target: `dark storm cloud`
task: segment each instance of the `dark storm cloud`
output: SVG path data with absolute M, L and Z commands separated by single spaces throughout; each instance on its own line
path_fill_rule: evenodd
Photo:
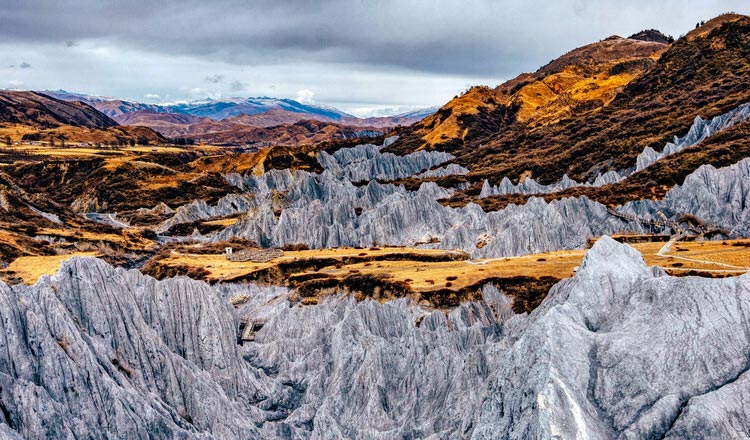
M 107 39 L 127 47 L 161 53 L 190 55 L 242 65 L 282 63 L 291 60 L 358 64 L 447 74 L 509 76 L 522 68 L 535 67 L 548 56 L 582 43 L 608 36 L 606 28 L 615 26 L 611 20 L 593 25 L 590 19 L 603 12 L 607 20 L 607 10 L 623 10 L 619 21 L 627 20 L 631 9 L 641 8 L 647 16 L 652 1 L 638 0 L 627 3 L 610 0 L 591 3 L 584 0 L 539 1 L 479 0 L 456 1 L 398 0 L 365 1 L 361 0 L 277 1 L 259 0 L 250 2 L 234 0 L 194 1 L 175 1 L 131 0 L 127 2 L 90 0 L 63 2 L 56 0 L 12 0 L 0 19 L 0 37 L 6 41 L 48 42 L 63 41 L 70 43 L 88 39 Z

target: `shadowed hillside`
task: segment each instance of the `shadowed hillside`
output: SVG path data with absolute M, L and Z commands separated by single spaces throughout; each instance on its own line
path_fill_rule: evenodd
M 29 125 L 46 128 L 56 127 L 62 125 L 67 125 L 91 128 L 106 128 L 118 125 L 115 121 L 95 109 L 87 104 L 80 102 L 66 102 L 35 92 L 0 91 L 0 122 Z

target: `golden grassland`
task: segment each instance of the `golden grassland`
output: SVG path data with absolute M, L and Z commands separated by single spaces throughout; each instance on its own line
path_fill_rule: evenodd
M 324 274 L 339 279 L 355 272 L 364 275 L 388 275 L 392 281 L 405 281 L 414 291 L 426 291 L 444 287 L 449 281 L 451 290 L 459 290 L 489 278 L 506 278 L 520 276 L 566 278 L 572 276 L 575 268 L 579 266 L 586 250 L 571 250 L 504 258 L 431 262 L 415 261 L 370 261 L 324 267 L 320 270 L 302 272 Z M 723 242 L 687 242 L 674 244 L 670 251 L 662 255 L 657 255 L 665 243 L 640 243 L 631 245 L 643 254 L 648 266 L 660 266 L 675 275 L 692 271 L 712 273 L 716 275 L 736 275 L 746 272 L 750 266 L 750 240 L 735 240 Z M 418 255 L 441 255 L 447 251 L 404 248 L 384 248 L 377 250 L 343 248 L 335 249 L 285 252 L 284 256 L 267 263 L 237 262 L 226 260 L 223 255 L 172 254 L 159 263 L 174 266 L 182 265 L 204 267 L 208 272 L 207 280 L 216 281 L 239 278 L 286 262 L 325 258 L 337 258 L 361 256 L 372 257 L 403 253 L 412 253 Z
M 171 266 L 185 265 L 194 267 L 199 266 L 209 271 L 208 281 L 218 281 L 239 278 L 260 270 L 267 269 L 285 263 L 305 261 L 320 259 L 341 259 L 355 257 L 362 257 L 375 258 L 381 256 L 416 253 L 420 255 L 433 256 L 440 256 L 452 252 L 441 250 L 429 250 L 395 247 L 386 247 L 382 248 L 359 249 L 351 248 L 340 248 L 294 251 L 288 251 L 281 257 L 265 263 L 243 262 L 228 261 L 223 254 L 202 254 L 180 253 L 174 252 L 166 258 L 159 261 L 160 264 Z M 396 263 L 409 267 L 413 267 L 414 262 L 406 261 L 391 262 Z
M 199 151 L 205 154 L 223 154 L 224 147 L 202 145 L 198 146 L 177 146 L 171 145 L 133 146 L 112 148 L 106 147 L 98 148 L 93 145 L 86 145 L 86 141 L 81 142 L 67 141 L 66 146 L 62 147 L 58 144 L 54 146 L 49 145 L 47 139 L 40 141 L 38 145 L 28 144 L 21 144 L 8 146 L 4 144 L 5 135 L 9 135 L 13 142 L 19 142 L 23 135 L 36 131 L 31 127 L 18 125 L 10 128 L 0 128 L 0 147 L 7 152 L 16 152 L 20 155 L 29 154 L 46 158 L 75 159 L 87 159 L 101 157 L 110 157 L 114 154 L 118 154 L 122 157 L 132 159 L 140 155 L 153 153 L 166 154 L 177 154 L 187 151 Z
M 481 87 L 475 87 L 460 97 L 449 102 L 443 109 L 450 112 L 449 116 L 441 120 L 439 115 L 433 115 L 427 121 L 433 121 L 422 133 L 425 142 L 432 145 L 444 142 L 448 139 L 462 138 L 466 134 L 458 120 L 459 116 L 478 114 L 478 107 L 494 107 L 487 102 L 494 101 L 496 105 L 519 105 L 517 119 L 522 122 L 537 121 L 546 124 L 552 123 L 569 114 L 578 103 L 598 101 L 602 105 L 610 102 L 621 89 L 638 76 L 633 73 L 625 73 L 608 75 L 605 70 L 594 76 L 582 73 L 576 66 L 568 66 L 560 72 L 552 74 L 523 86 L 512 95 L 507 95 L 500 90 Z
M 539 120 L 548 123 L 556 121 L 570 113 L 576 103 L 590 101 L 600 101 L 606 104 L 612 100 L 619 90 L 634 79 L 637 75 L 626 73 L 609 76 L 605 74 L 592 78 L 581 76 L 572 68 L 566 68 L 561 72 L 549 76 L 540 81 L 521 88 L 515 100 L 522 104 L 518 114 L 518 120 L 524 122 L 532 120 Z
M 284 256 L 265 263 L 242 262 L 228 261 L 223 254 L 192 254 L 187 252 L 173 253 L 159 261 L 160 265 L 201 267 L 208 272 L 206 279 L 212 281 L 239 279 L 258 271 L 271 268 L 284 263 L 311 261 L 317 259 L 334 259 L 342 261 L 348 257 L 362 257 L 370 260 L 347 264 L 338 263 L 315 270 L 302 270 L 294 275 L 320 273 L 336 280 L 352 274 L 382 276 L 388 276 L 390 281 L 406 283 L 415 293 L 447 288 L 457 291 L 491 278 L 531 277 L 535 278 L 550 277 L 561 279 L 573 276 L 587 250 L 559 251 L 504 258 L 428 262 L 424 261 L 376 259 L 401 254 L 434 257 L 458 252 L 437 250 L 391 247 L 366 249 L 344 248 L 284 252 Z M 647 264 L 664 268 L 672 275 L 691 274 L 718 276 L 740 275 L 750 270 L 750 240 L 729 240 L 722 242 L 678 242 L 662 255 L 658 255 L 665 243 L 639 243 L 631 245 L 642 253 Z M 33 284 L 42 275 L 55 273 L 63 260 L 75 256 L 95 256 L 93 252 L 80 252 L 64 255 L 42 256 L 26 256 L 17 258 L 2 272 L 13 272 L 27 284 Z
M 26 256 L 20 257 L 11 262 L 6 269 L 1 272 L 10 273 L 22 279 L 24 283 L 30 285 L 35 283 L 42 275 L 51 275 L 57 272 L 62 262 L 74 257 L 83 257 L 87 256 L 92 257 L 98 256 L 97 252 L 78 252 L 69 254 L 46 256 Z

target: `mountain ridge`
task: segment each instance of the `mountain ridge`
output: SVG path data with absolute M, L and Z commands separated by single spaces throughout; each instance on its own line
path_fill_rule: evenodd
M 215 120 L 220 120 L 243 115 L 254 115 L 272 111 L 283 111 L 306 115 L 298 119 L 317 119 L 330 122 L 347 121 L 351 124 L 355 120 L 365 121 L 376 119 L 396 118 L 411 119 L 431 114 L 437 107 L 426 107 L 398 114 L 375 117 L 357 117 L 334 107 L 321 104 L 305 103 L 287 98 L 276 98 L 265 96 L 241 98 L 205 98 L 192 101 L 167 104 L 149 104 L 109 97 L 103 97 L 69 92 L 61 89 L 52 91 L 48 90 L 40 92 L 64 101 L 82 101 L 101 111 L 111 118 L 118 118 L 125 114 L 140 111 L 147 111 L 155 113 L 174 113 L 209 118 Z
M 724 113 L 750 100 L 750 92 L 746 86 L 750 78 L 750 18 L 736 14 L 717 17 L 671 44 L 640 42 L 632 44 L 658 44 L 664 48 L 647 57 L 631 59 L 611 66 L 609 73 L 632 70 L 628 81 L 610 89 L 609 100 L 603 103 L 594 93 L 592 109 L 583 106 L 557 120 L 544 120 L 531 112 L 531 118 L 523 119 L 523 102 L 509 100 L 499 104 L 493 102 L 496 92 L 488 88 L 475 88 L 450 102 L 434 115 L 412 126 L 399 141 L 388 147 L 388 151 L 403 154 L 422 148 L 448 151 L 457 156 L 456 162 L 469 168 L 475 177 L 489 179 L 495 185 L 505 176 L 516 182 L 531 176 L 541 183 L 547 184 L 557 181 L 565 174 L 579 181 L 593 179 L 598 173 L 634 166 L 637 154 L 647 145 L 658 147 L 688 129 L 697 115 L 708 118 Z M 494 90 L 517 92 L 527 86 L 530 76 L 524 74 Z M 565 68 L 564 58 L 573 51 L 539 70 L 556 71 Z M 611 43 L 619 40 L 604 40 L 596 44 Z M 442 128 L 448 121 L 451 125 L 449 131 Z

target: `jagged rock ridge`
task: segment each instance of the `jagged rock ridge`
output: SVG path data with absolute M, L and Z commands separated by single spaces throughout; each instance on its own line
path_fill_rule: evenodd
M 68 260 L 57 274 L 31 287 L 0 285 L 3 343 L 0 353 L 0 401 L 4 410 L 0 430 L 5 438 L 311 438 L 510 438 L 725 438 L 750 435 L 750 415 L 744 402 L 750 390 L 747 360 L 750 356 L 750 276 L 724 279 L 674 278 L 646 267 L 638 251 L 604 237 L 590 250 L 575 277 L 558 284 L 531 315 L 508 315 L 507 299 L 491 287 L 484 288 L 484 300 L 444 312 L 423 309 L 405 299 L 382 304 L 334 296 L 313 307 L 289 306 L 285 289 L 235 285 L 213 286 L 183 278 L 159 281 L 88 258 Z M 236 326 L 240 316 L 266 320 L 253 343 L 236 344 Z M 243 296 L 249 301 L 235 311 L 228 298 Z
M 418 151 L 405 156 L 398 156 L 392 153 L 381 153 L 381 150 L 395 141 L 398 137 L 390 137 L 380 146 L 369 144 L 361 145 L 351 148 L 341 149 L 332 154 L 322 151 L 318 154 L 318 160 L 323 168 L 331 172 L 334 176 L 354 182 L 368 181 L 374 179 L 393 180 L 405 177 L 409 177 L 455 158 L 448 153 L 433 151 Z M 462 171 L 466 169 L 462 167 L 455 171 Z
M 598 187 L 619 182 L 631 175 L 648 167 L 659 160 L 698 144 L 717 133 L 745 121 L 750 118 L 750 103 L 746 103 L 726 113 L 707 120 L 697 116 L 687 133 L 681 137 L 675 136 L 673 141 L 666 144 L 660 153 L 649 146 L 645 147 L 643 151 L 637 158 L 637 164 L 635 168 L 616 171 L 609 171 L 596 177 L 593 182 L 578 182 L 565 175 L 558 182 L 548 185 L 543 185 L 530 178 L 515 185 L 505 176 L 499 185 L 492 187 L 485 178 L 479 197 L 514 194 L 546 194 L 553 193 L 576 187 Z
M 630 202 L 623 206 L 621 210 L 646 218 L 654 218 L 656 212 L 661 211 L 674 218 L 686 213 L 694 215 L 708 225 L 714 225 L 742 236 L 750 236 L 750 157 L 734 165 L 718 169 L 710 165 L 704 165 L 686 178 L 684 184 L 676 186 L 669 191 L 664 199 L 659 201 L 645 200 Z
M 546 202 L 540 198 L 532 198 L 524 205 L 511 205 L 500 211 L 485 212 L 477 205 L 455 208 L 443 206 L 438 200 L 449 196 L 450 192 L 430 182 L 423 183 L 418 191 L 408 191 L 404 187 L 370 181 L 366 186 L 356 186 L 347 179 L 337 178 L 328 169 L 320 175 L 303 171 L 273 170 L 260 176 L 226 175 L 227 181 L 248 193 L 241 196 L 229 196 L 213 208 L 199 202 L 181 211 L 181 221 L 246 212 L 235 224 L 222 231 L 198 239 L 221 241 L 237 237 L 249 239 L 268 247 L 302 243 L 314 248 L 384 244 L 462 249 L 475 257 L 499 257 L 582 247 L 590 237 L 627 231 L 639 233 L 645 231 L 646 226 L 609 215 L 606 207 L 585 197 L 570 198 Z M 675 219 L 690 213 L 739 235 L 749 235 L 745 211 L 748 205 L 743 179 L 750 179 L 747 167 L 738 165 L 706 173 L 702 169 L 686 180 L 689 190 L 673 189 L 662 202 L 634 202 L 617 209 L 646 218 L 656 218 L 658 210 Z M 707 190 L 695 187 L 701 182 Z M 736 200 L 726 205 L 723 201 Z

